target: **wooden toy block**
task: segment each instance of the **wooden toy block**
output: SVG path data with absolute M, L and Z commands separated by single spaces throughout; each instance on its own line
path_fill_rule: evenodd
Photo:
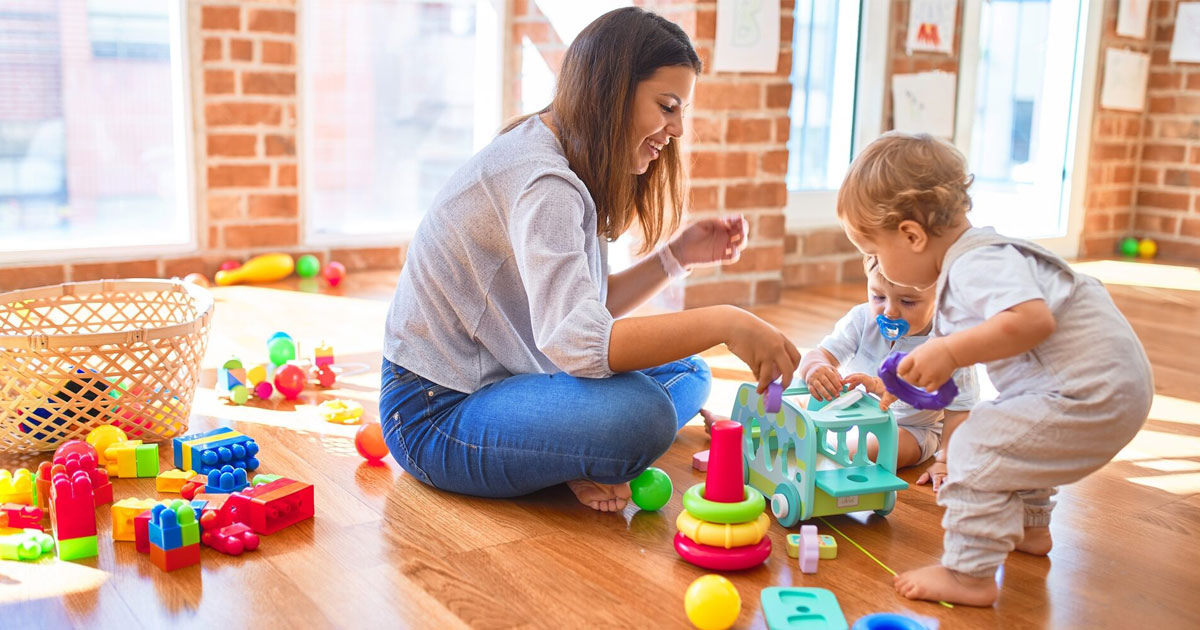
M 245 469 L 235 468 L 229 465 L 225 465 L 218 471 L 214 470 L 208 474 L 204 492 L 208 494 L 230 493 L 242 490 L 249 486 Z
M 33 474 L 27 469 L 22 468 L 12 471 L 0 469 L 0 503 L 17 503 L 27 505 L 33 505 Z
M 694 454 L 692 460 L 692 467 L 696 470 L 702 472 L 706 472 L 708 468 L 710 450 L 704 450 Z
M 826 559 L 836 559 L 838 548 L 837 543 L 834 537 L 829 535 L 819 535 L 818 540 L 819 558 L 823 560 Z
M 235 358 L 231 358 L 225 362 L 219 367 L 216 388 L 218 395 L 229 395 L 230 391 L 237 385 L 246 385 L 247 381 L 246 371 L 241 361 Z
M 313 485 L 285 478 L 272 482 L 229 495 L 219 515 L 219 523 L 225 525 L 240 522 L 247 524 L 258 534 L 268 535 L 314 515 Z
M 816 525 L 803 525 L 801 528 L 799 545 L 798 546 L 798 562 L 802 573 L 809 574 L 816 573 L 819 559 L 819 542 Z
M 112 537 L 114 541 L 136 541 L 134 520 L 138 515 L 149 510 L 158 502 L 154 499 L 125 498 L 113 504 L 111 508 L 112 514 Z
M 327 367 L 334 363 L 334 358 L 333 347 L 322 344 L 314 349 L 314 365 L 319 368 Z
M 258 468 L 259 460 L 255 457 L 259 450 L 257 443 L 250 437 L 227 427 L 221 427 L 208 432 L 174 438 L 173 443 L 174 466 L 183 470 L 189 469 L 206 475 L 212 470 L 227 465 L 252 471 Z
M 90 479 L 84 471 L 77 471 L 70 477 L 64 472 L 57 473 L 52 477 L 51 496 L 51 522 L 55 540 L 60 541 L 95 536 L 97 532 L 96 526 L 94 497 Z
M 99 467 L 96 459 L 90 454 L 69 453 L 71 454 L 56 456 L 50 469 L 51 477 L 57 472 L 64 472 L 72 477 L 76 471 L 82 471 L 87 474 L 92 483 L 95 506 L 111 504 L 113 499 L 113 488 L 107 472 Z
M 199 527 L 194 510 L 190 504 L 181 500 L 176 500 L 167 505 L 156 505 L 151 508 L 151 515 L 148 524 L 148 534 L 151 548 L 157 547 L 168 551 L 199 542 Z
M 799 554 L 800 534 L 788 534 L 786 537 L 787 551 L 787 555 L 791 558 L 798 558 Z
M 195 476 L 194 472 L 190 470 L 185 470 L 173 469 L 160 473 L 156 478 L 156 491 L 162 493 L 180 493 L 182 486 L 191 478 Z
M 39 531 L 44 531 L 41 522 L 43 511 L 36 506 L 11 503 L 0 504 L 0 527 L 22 529 L 35 529 Z
M 152 544 L 149 550 L 151 561 L 163 571 L 168 572 L 198 564 L 200 560 L 199 544 L 194 544 L 173 549 L 165 550 Z
M 53 554 L 55 545 L 53 538 L 39 529 L 31 528 L 0 537 L 0 559 L 33 562 L 48 554 Z
M 242 523 L 236 523 L 211 531 L 205 531 L 201 537 L 202 543 L 227 555 L 239 555 L 244 551 L 249 551 L 257 549 L 259 545 L 259 537 L 246 525 Z

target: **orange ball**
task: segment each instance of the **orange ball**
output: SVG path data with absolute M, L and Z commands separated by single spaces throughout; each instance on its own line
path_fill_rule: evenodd
M 373 463 L 381 461 L 389 452 L 388 447 L 383 437 L 380 423 L 375 422 L 364 423 L 358 430 L 355 439 L 355 446 L 362 457 Z
M 205 288 L 209 288 L 211 284 L 207 277 L 199 273 L 191 273 L 184 277 L 184 281 Z

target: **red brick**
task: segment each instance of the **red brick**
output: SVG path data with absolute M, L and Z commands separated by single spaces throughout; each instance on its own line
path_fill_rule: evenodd
M 1158 240 L 1158 255 L 1159 259 L 1178 260 L 1192 262 L 1200 259 L 1200 242 L 1190 242 L 1170 240 Z
M 1100 143 L 1098 142 L 1094 144 L 1092 151 L 1092 159 L 1097 160 L 1122 160 L 1129 157 L 1130 145 L 1122 143 Z
M 252 218 L 294 218 L 298 216 L 298 200 L 296 194 L 285 194 L 281 195 L 250 195 L 249 200 L 249 209 L 248 216 Z
M 745 143 L 760 143 L 770 141 L 773 120 L 764 118 L 733 118 L 728 120 L 725 138 L 730 144 Z
M 155 278 L 159 276 L 157 260 L 138 260 L 134 261 L 99 262 L 95 263 L 79 263 L 71 265 L 71 273 L 72 281 L 80 281 L 125 278 Z
M 294 47 L 292 43 L 286 42 L 263 41 L 261 54 L 263 63 L 279 64 L 294 64 Z
M 1181 236 L 1192 238 L 1200 238 L 1200 218 L 1195 218 L 1185 217 L 1182 221 L 1180 232 Z
M 690 119 L 690 123 L 694 140 L 693 141 L 697 143 L 714 143 L 719 142 L 723 139 L 725 122 L 723 118 L 694 117 Z
M 724 83 L 713 80 L 697 82 L 694 108 L 717 111 L 726 110 L 744 110 L 759 109 L 762 105 L 762 88 L 760 83 Z
M 1179 72 L 1151 72 L 1149 76 L 1148 85 L 1150 89 L 1161 88 L 1178 88 L 1182 83 L 1183 77 L 1183 73 Z
M 1167 120 L 1165 121 L 1159 121 L 1156 126 L 1157 137 L 1165 139 L 1173 139 L 1200 140 L 1200 121 L 1196 120 Z
M 375 248 L 331 249 L 330 254 L 330 260 L 335 260 L 341 263 L 350 271 L 356 271 L 374 269 L 395 269 L 401 264 L 403 251 L 400 247 L 381 247 Z
M 761 207 L 767 208 L 780 207 L 785 206 L 787 192 L 785 183 L 780 182 L 775 183 L 749 184 L 730 185 L 726 190 L 725 206 L 730 209 Z
M 1174 28 L 1174 23 L 1168 23 L 1166 24 L 1161 24 L 1154 28 L 1154 40 L 1160 43 L 1170 43 L 1172 39 L 1172 35 Z
M 1162 171 L 1153 167 L 1142 166 L 1139 172 L 1138 179 L 1139 183 L 1148 184 L 1159 184 Z
M 1182 145 L 1158 144 L 1148 144 L 1143 145 L 1142 152 L 1142 159 L 1152 161 L 1182 162 L 1186 154 L 1186 147 Z
M 294 136 L 290 134 L 269 134 L 264 137 L 266 153 L 267 156 L 295 156 L 295 147 Z
M 766 108 L 787 108 L 791 102 L 793 87 L 790 83 L 780 83 L 768 85 L 766 89 Z
M 842 253 L 854 253 L 856 249 L 846 236 L 842 229 L 824 229 L 801 234 L 801 242 L 799 251 L 806 257 L 815 256 L 823 256 Z
M 240 61 L 251 61 L 253 58 L 253 43 L 251 40 L 234 38 L 230 40 L 230 56 L 231 60 Z
M 721 304 L 747 305 L 750 303 L 752 282 L 748 280 L 731 280 L 696 284 L 690 284 L 685 288 L 684 309 Z
M 776 74 L 779 76 L 790 76 L 792 68 L 793 54 L 792 50 L 789 48 L 780 52 L 777 62 L 777 69 Z
M 269 185 L 270 165 L 221 165 L 219 166 L 209 166 L 208 171 L 208 184 L 210 188 L 241 187 L 263 187 Z
M 799 240 L 798 236 L 793 234 L 787 234 L 785 237 L 785 254 L 788 255 L 798 253 Z
M 733 274 L 745 272 L 773 271 L 781 269 L 783 264 L 783 245 L 756 247 L 752 246 L 742 251 L 740 258 L 736 263 L 725 265 L 722 269 L 723 274 Z
M 839 258 L 835 260 L 806 261 L 800 263 L 785 265 L 784 270 L 784 287 L 790 287 L 810 286 L 839 283 L 840 279 L 840 271 L 846 259 Z
M 247 72 L 242 72 L 242 89 L 245 94 L 295 95 L 295 73 Z
M 1150 100 L 1150 113 L 1156 113 L 1185 114 L 1200 114 L 1200 96 L 1182 95 L 1159 97 L 1152 97 Z
M 715 186 L 691 186 L 689 191 L 690 201 L 689 205 L 691 210 L 695 211 L 718 210 L 718 197 L 719 187 Z
M 209 134 L 207 140 L 207 155 L 214 156 L 247 157 L 256 155 L 257 137 L 251 134 Z
M 780 42 L 784 43 L 793 41 L 794 29 L 794 20 L 791 14 L 784 13 L 781 17 L 780 30 Z
M 297 185 L 297 168 L 295 164 L 278 165 L 277 170 L 276 185 L 283 187 L 293 187 Z
M 208 61 L 221 60 L 223 57 L 223 44 L 221 38 L 204 38 L 202 61 Z
M 281 108 L 278 104 L 256 103 L 210 103 L 205 106 L 206 124 L 211 127 L 235 125 L 239 126 L 254 125 L 279 125 L 281 121 Z
M 1176 216 L 1158 215 L 1139 211 L 1136 216 L 1134 226 L 1136 231 L 1143 233 L 1166 234 L 1174 235 L 1178 230 L 1180 218 Z
M 1088 237 L 1084 238 L 1081 246 L 1080 256 L 1085 258 L 1092 257 L 1103 257 L 1117 255 L 1117 237 L 1105 236 L 1103 237 Z
M 60 264 L 49 264 L 51 265 L 15 267 L 0 266 L 0 292 L 59 284 L 66 281 L 66 268 Z
M 707 152 L 701 151 L 692 153 L 691 177 L 698 179 L 702 178 L 747 177 L 753 173 L 754 155 L 750 153 L 721 151 L 722 152 Z
M 208 265 L 203 258 L 196 256 L 187 256 L 189 257 L 173 258 L 162 260 L 162 277 L 167 278 L 177 277 L 181 278 L 191 273 L 199 273 L 209 276 Z
M 751 219 L 752 226 L 751 242 L 758 239 L 765 240 L 776 240 L 784 237 L 785 233 L 786 219 L 784 214 L 771 212 L 773 213 L 759 213 L 754 215 Z
M 207 201 L 207 214 L 209 221 L 222 221 L 243 216 L 241 195 L 209 195 Z
M 779 150 L 775 151 L 769 151 L 762 154 L 760 169 L 763 173 L 767 174 L 784 175 L 787 171 L 789 154 L 787 150 Z
M 204 85 L 205 93 L 209 95 L 234 93 L 236 89 L 235 79 L 232 71 L 228 70 L 205 70 L 204 77 Z
M 230 7 L 220 6 L 206 6 L 202 8 L 201 19 L 201 28 L 208 30 L 238 30 L 240 27 L 240 9 L 235 6 Z
M 715 39 L 716 23 L 716 10 L 699 10 L 695 12 L 695 31 L 693 35 L 694 39 L 705 39 L 710 40 Z
M 532 44 L 541 45 L 560 43 L 558 37 L 554 33 L 549 23 L 545 21 L 538 21 L 534 22 L 513 23 L 514 42 L 521 42 L 527 37 Z
M 285 224 L 265 224 L 227 225 L 222 228 L 225 247 L 231 249 L 249 249 L 271 247 L 284 247 L 298 244 L 298 225 L 294 223 Z
M 781 296 L 782 286 L 781 280 L 760 280 L 755 284 L 754 289 L 753 301 L 754 305 L 774 304 L 779 302 Z
M 1086 214 L 1084 221 L 1083 234 L 1092 234 L 1106 232 L 1111 229 L 1111 216 L 1106 212 L 1090 212 Z
M 1108 180 L 1112 183 L 1132 183 L 1135 175 L 1135 167 L 1130 165 L 1122 165 L 1113 167 Z
M 783 116 L 776 119 L 774 141 L 777 143 L 783 144 L 787 142 L 790 136 L 791 122 L 790 118 L 786 116 Z
M 1154 67 L 1164 66 L 1170 64 L 1169 53 L 1169 47 L 1161 47 L 1151 50 L 1151 66 Z
M 866 278 L 866 273 L 862 257 L 855 256 L 842 263 L 841 276 L 841 282 L 845 283 L 856 282 L 865 282 Z
M 1163 184 L 1169 186 L 1178 186 L 1194 188 L 1200 188 L 1200 170 L 1168 169 L 1164 173 Z
M 248 30 L 253 31 L 291 34 L 295 34 L 295 11 L 291 10 L 250 10 L 248 17 Z
M 1193 147 L 1190 152 L 1190 156 L 1189 161 L 1193 164 L 1200 164 L 1200 147 Z
M 1190 90 L 1196 90 L 1200 89 L 1200 71 L 1193 71 L 1188 73 L 1187 82 L 1187 88 Z
M 1179 193 L 1143 190 L 1138 192 L 1137 197 L 1137 205 L 1166 209 L 1181 210 L 1187 210 L 1191 199 L 1187 193 Z

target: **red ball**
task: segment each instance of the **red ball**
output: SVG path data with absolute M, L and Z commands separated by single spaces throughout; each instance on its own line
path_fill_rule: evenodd
M 326 265 L 322 271 L 322 277 L 328 282 L 330 286 L 337 286 L 346 275 L 346 269 L 340 262 L 332 261 Z
M 61 456 L 65 457 L 73 453 L 77 453 L 81 458 L 85 455 L 90 455 L 94 461 L 98 461 L 97 453 L 93 445 L 81 440 L 69 440 L 58 447 L 53 455 L 55 459 Z
M 224 271 L 228 271 L 236 269 L 240 267 L 242 264 L 236 261 L 230 260 L 224 262 L 220 265 L 219 270 Z
M 355 446 L 361 456 L 371 462 L 379 462 L 387 455 L 389 451 L 382 434 L 381 425 L 376 422 L 365 423 L 358 429 L 355 439 Z
M 289 364 L 283 366 L 277 371 L 274 379 L 275 389 L 288 400 L 295 400 L 304 389 L 307 383 L 307 377 L 303 370 L 297 366 Z

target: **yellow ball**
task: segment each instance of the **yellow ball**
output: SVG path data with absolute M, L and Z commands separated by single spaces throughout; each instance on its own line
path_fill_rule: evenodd
M 735 623 L 740 612 L 740 596 L 735 586 L 724 576 L 709 574 L 696 579 L 688 588 L 685 594 L 685 610 L 688 618 L 695 627 L 701 630 L 725 630 Z
M 1157 252 L 1157 246 L 1155 241 L 1148 238 L 1143 238 L 1138 245 L 1138 254 L 1141 258 L 1150 259 L 1154 258 Z
M 122 442 L 127 441 L 127 437 L 124 431 L 115 426 L 109 425 L 105 425 L 90 431 L 86 437 L 86 441 L 96 449 L 98 457 L 98 463 L 103 466 L 107 461 L 105 454 L 108 447 L 117 442 Z

